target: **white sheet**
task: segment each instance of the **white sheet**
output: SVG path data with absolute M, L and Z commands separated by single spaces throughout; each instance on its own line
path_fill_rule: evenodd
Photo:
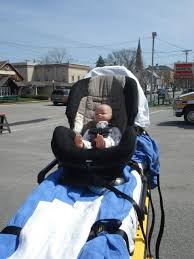
M 148 127 L 150 125 L 149 114 L 149 109 L 147 100 L 145 96 L 142 88 L 138 80 L 133 73 L 123 66 L 105 66 L 103 67 L 99 67 L 95 68 L 88 72 L 85 76 L 85 78 L 94 77 L 92 76 L 109 75 L 120 75 L 127 76 L 134 79 L 136 81 L 138 89 L 139 104 L 138 105 L 138 113 L 135 119 L 135 125 L 140 126 L 144 128 Z
M 92 226 L 96 220 L 97 216 L 102 204 L 103 195 L 92 201 L 77 201 L 72 205 L 69 204 L 56 199 L 51 202 L 40 201 L 36 209 L 23 228 L 20 234 L 19 246 L 15 252 L 9 257 L 6 259 L 76 259 L 80 251 L 86 242 Z M 134 244 L 138 222 L 136 213 L 133 206 L 122 221 L 121 229 L 125 231 L 128 237 L 130 252 L 134 250 L 135 245 Z M 134 175 L 137 183 L 133 191 L 133 198 L 138 204 L 140 199 L 141 187 L 142 187 L 141 178 L 137 171 L 134 170 L 130 173 Z M 106 202 L 104 206 L 110 206 Z
M 75 202 L 73 206 L 55 199 L 53 202 L 40 202 L 35 211 L 22 230 L 20 236 L 20 243 L 18 248 L 13 255 L 8 258 L 9 259 L 76 259 L 81 249 L 87 240 L 91 227 L 95 221 L 100 207 L 102 196 L 91 202 Z

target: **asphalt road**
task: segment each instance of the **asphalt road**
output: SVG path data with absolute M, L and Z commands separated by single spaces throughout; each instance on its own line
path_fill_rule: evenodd
M 160 253 L 160 259 L 194 259 L 194 234 L 193 230 L 194 220 L 194 158 L 193 160 L 194 148 L 193 133 L 194 127 L 185 125 L 183 119 L 174 117 L 171 109 L 164 107 L 157 107 L 159 108 L 150 110 L 151 125 L 148 131 L 152 138 L 158 143 L 160 150 L 161 176 L 160 180 L 163 195 L 166 218 L 164 236 L 161 244 Z M 11 125 L 12 133 L 8 133 L 0 135 L 0 229 L 2 229 L 10 218 L 21 204 L 37 185 L 36 181 L 38 172 L 54 158 L 50 146 L 50 142 L 54 128 L 58 125 L 67 125 L 67 120 L 64 113 L 66 108 L 63 106 L 54 107 L 51 103 L 31 103 L 24 104 L 0 105 L 0 112 L 6 112 L 8 121 Z M 159 199 L 156 189 L 151 194 L 153 194 L 157 220 L 156 229 L 159 221 Z M 153 237 L 155 240 L 157 232 L 155 232 Z

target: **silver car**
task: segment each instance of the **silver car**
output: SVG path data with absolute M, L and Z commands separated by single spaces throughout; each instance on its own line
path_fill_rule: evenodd
M 61 104 L 62 104 L 66 105 L 67 103 L 68 98 L 69 94 L 69 91 L 71 90 L 67 89 L 56 89 L 55 91 L 54 89 L 51 95 L 51 101 L 52 101 L 54 105 Z

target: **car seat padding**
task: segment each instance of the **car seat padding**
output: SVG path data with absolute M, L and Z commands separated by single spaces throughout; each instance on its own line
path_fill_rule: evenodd
M 66 112 L 69 122 L 71 128 L 78 132 L 82 129 L 85 131 L 87 127 L 88 123 L 94 119 L 94 112 L 98 104 L 103 103 L 109 104 L 112 108 L 113 112 L 113 117 L 111 123 L 116 126 L 120 128 L 122 133 L 127 125 L 133 125 L 135 117 L 138 111 L 138 92 L 136 83 L 134 79 L 128 77 L 122 76 L 95 76 L 95 77 L 84 79 L 77 82 L 71 89 L 68 101 Z M 82 120 L 82 125 L 80 125 L 80 120 Z

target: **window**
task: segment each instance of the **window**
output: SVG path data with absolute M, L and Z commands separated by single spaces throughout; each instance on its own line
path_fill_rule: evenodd
M 72 80 L 70 81 L 74 82 L 74 76 L 72 76 Z

